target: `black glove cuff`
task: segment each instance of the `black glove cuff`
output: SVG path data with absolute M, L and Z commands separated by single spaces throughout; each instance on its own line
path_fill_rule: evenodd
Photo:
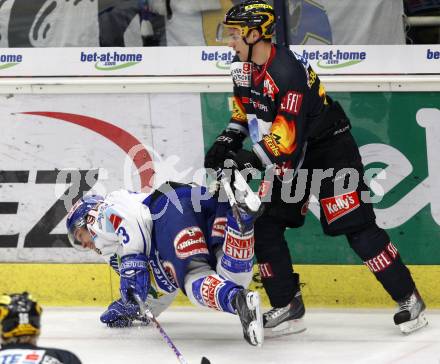
M 247 136 L 238 130 L 232 129 L 226 129 L 216 138 L 215 142 L 220 144 L 227 145 L 228 150 L 231 151 L 237 152 L 238 150 L 242 148 L 244 140 Z

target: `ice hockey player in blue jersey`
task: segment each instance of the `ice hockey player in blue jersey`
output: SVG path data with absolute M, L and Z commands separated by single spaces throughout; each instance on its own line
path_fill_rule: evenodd
M 32 363 L 37 364 L 82 364 L 76 355 L 69 351 L 60 349 L 43 347 L 37 346 L 37 342 L 40 332 L 42 308 L 27 292 L 12 294 L 4 294 L 0 296 L 0 324 L 1 338 L 0 363 L 5 364 L 28 364 Z
M 124 190 L 113 191 L 104 198 L 98 195 L 86 196 L 77 201 L 69 212 L 66 223 L 69 239 L 73 245 L 93 250 L 104 258 L 120 275 L 120 299 L 112 303 L 101 316 L 101 321 L 111 327 L 130 326 L 134 320 L 140 319 L 139 308 L 134 298 L 136 296 L 146 303 L 154 315 L 158 315 L 170 305 L 180 288 L 193 304 L 239 315 L 245 340 L 253 346 L 260 346 L 263 341 L 262 318 L 258 293 L 247 289 L 252 277 L 252 269 L 254 254 L 253 215 L 240 208 L 240 229 L 228 203 L 218 201 L 204 187 L 168 182 L 151 193 L 135 193 Z

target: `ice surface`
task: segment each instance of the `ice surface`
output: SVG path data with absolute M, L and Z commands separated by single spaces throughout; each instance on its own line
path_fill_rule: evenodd
M 366 363 L 370 364 L 391 363 L 407 363 L 440 364 L 440 311 L 432 310 L 426 312 L 430 324 L 425 329 L 407 336 L 403 335 L 392 322 L 393 310 L 328 310 L 308 309 L 306 316 L 307 331 L 300 334 L 266 340 L 262 348 L 251 347 L 243 339 L 238 317 L 229 314 L 200 309 L 174 308 L 163 313 L 158 319 L 161 324 L 189 364 L 200 364 L 202 356 L 206 356 L 212 364 L 333 363 Z M 73 350 L 85 364 L 101 364 L 142 363 L 175 364 L 179 362 L 172 351 L 163 341 L 157 330 L 152 327 L 139 326 L 123 329 L 110 329 L 99 322 L 99 315 L 105 308 L 46 308 L 43 313 L 42 332 L 39 344 Z

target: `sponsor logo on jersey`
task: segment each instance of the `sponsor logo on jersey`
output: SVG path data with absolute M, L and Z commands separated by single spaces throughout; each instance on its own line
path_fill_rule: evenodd
M 320 200 L 326 219 L 329 224 L 358 208 L 360 205 L 359 198 L 356 190 L 348 193 L 337 196 L 326 198 Z
M 274 276 L 274 274 L 270 263 L 259 263 L 258 266 L 261 278 L 273 278 Z
M 253 105 L 254 109 L 257 109 L 266 112 L 268 112 L 268 106 L 262 103 L 258 100 L 250 99 L 250 101 Z
M 315 83 L 317 78 L 317 74 L 315 73 L 311 67 L 309 67 L 306 72 L 307 74 L 307 84 L 310 89 L 314 84 Z
M 38 363 L 41 359 L 41 355 L 38 355 L 40 354 L 34 352 L 34 353 L 27 354 L 24 359 L 27 361 L 34 362 Z M 14 361 L 10 362 L 13 363 L 13 362 Z
M 233 229 L 228 227 L 226 235 L 224 247 L 224 251 L 225 255 L 233 258 L 239 260 L 248 260 L 253 258 L 254 254 L 254 235 L 253 230 L 245 234 L 241 234 Z
M 174 245 L 177 257 L 181 259 L 185 259 L 190 256 L 198 254 L 209 254 L 206 242 L 203 233 L 199 227 L 193 226 L 184 229 L 178 233 L 174 240 Z
M 235 62 L 231 64 L 231 75 L 234 82 L 238 87 L 250 87 L 251 85 L 251 68 L 252 70 L 250 63 L 246 62 Z
M 22 63 L 23 61 L 23 55 L 19 54 L 16 54 L 11 53 L 7 54 L 0 54 L 0 70 L 1 70 L 13 67 Z
M 266 73 L 263 85 L 263 96 L 269 96 L 272 101 L 275 101 L 275 95 L 279 93 L 279 89 L 274 81 L 268 72 L 266 72 Z
M 163 261 L 162 264 L 164 268 L 165 272 L 173 285 L 177 287 L 178 287 L 178 281 L 176 271 L 174 266 L 171 262 L 167 261 Z
M 225 235 L 225 231 L 227 220 L 227 218 L 225 217 L 219 217 L 215 218 L 212 228 L 212 236 L 223 238 Z
M 242 96 L 241 99 L 242 104 L 249 104 L 250 102 L 250 101 L 249 97 Z
M 118 70 L 129 67 L 133 66 L 140 63 L 143 59 L 143 55 L 140 53 L 133 53 L 113 51 L 114 52 L 105 52 L 101 53 L 97 52 L 87 53 L 81 50 L 80 59 L 81 63 L 94 63 L 96 69 L 102 71 L 111 71 Z
M 239 122 L 243 122 L 247 121 L 247 117 L 243 106 L 239 98 L 234 96 L 235 97 L 230 98 L 230 104 L 232 112 L 231 118 Z
M 231 63 L 234 56 L 232 51 L 225 52 L 221 52 L 217 51 L 213 52 L 202 50 L 201 56 L 201 60 L 205 62 L 215 62 L 215 64 L 216 68 L 221 69 L 228 69 L 231 67 Z
M 150 276 L 155 283 L 156 290 L 159 292 L 161 291 L 166 293 L 175 291 L 177 287 L 176 281 L 172 275 L 172 271 L 170 270 L 171 277 L 166 272 L 164 263 L 161 267 L 159 257 L 157 256 L 157 252 L 149 261 L 151 275 Z M 168 268 L 174 270 L 174 266 L 173 268 L 172 265 L 168 264 Z M 173 281 L 169 278 L 172 278 L 175 281 Z M 174 275 L 175 277 L 175 270 Z
M 300 111 L 303 97 L 303 94 L 295 91 L 288 91 L 284 96 L 281 101 L 280 110 L 294 115 L 298 115 Z
M 347 51 L 339 49 L 326 51 L 316 50 L 311 51 L 303 50 L 302 57 L 306 60 L 317 61 L 317 67 L 325 69 L 333 69 L 347 67 L 355 65 L 361 63 L 367 59 L 367 52 L 363 51 Z
M 267 149 L 276 157 L 280 156 L 281 154 L 279 149 L 277 145 L 277 141 L 275 140 L 274 135 L 270 134 L 272 135 L 267 135 L 263 137 L 263 141 Z
M 395 246 L 390 241 L 385 249 L 373 258 L 363 262 L 371 271 L 371 272 L 375 273 L 383 271 L 389 267 L 396 258 L 398 256 L 398 252 Z
M 201 288 L 201 292 L 203 300 L 207 306 L 222 311 L 220 304 L 218 302 L 218 292 L 224 285 L 224 281 L 218 276 L 212 275 L 208 275 L 203 281 Z
M 279 152 L 285 154 L 290 154 L 294 152 L 296 148 L 296 129 L 294 120 L 287 120 L 283 115 L 277 115 L 272 125 L 270 134 L 275 142 Z

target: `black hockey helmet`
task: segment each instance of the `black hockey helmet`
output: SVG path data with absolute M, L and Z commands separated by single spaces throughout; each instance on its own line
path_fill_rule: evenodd
M 224 28 L 235 28 L 240 29 L 242 38 L 245 38 L 251 29 L 258 29 L 261 33 L 261 39 L 271 39 L 275 29 L 275 13 L 273 7 L 263 0 L 247 0 L 234 6 L 228 10 L 222 23 L 223 29 L 218 29 L 218 39 L 222 39 L 223 32 Z
M 40 320 L 42 309 L 38 303 L 32 299 L 32 296 L 26 292 L 19 294 L 5 294 L 0 297 L 0 315 L 1 335 L 4 340 L 14 337 L 39 335 L 40 331 Z

